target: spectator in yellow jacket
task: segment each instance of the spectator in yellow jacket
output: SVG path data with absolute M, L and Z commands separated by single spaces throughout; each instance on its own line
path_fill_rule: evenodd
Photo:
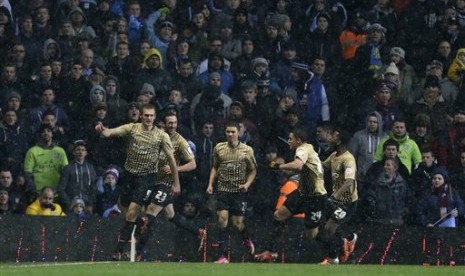
M 27 207 L 26 212 L 27 215 L 52 216 L 67 216 L 62 210 L 61 206 L 58 204 L 53 202 L 55 194 L 52 188 L 45 186 L 41 191 L 39 196 L 37 200 L 36 200 Z
M 461 48 L 457 50 L 456 56 L 452 62 L 452 63 L 449 68 L 447 74 L 448 78 L 460 88 L 462 81 L 463 77 L 462 77 L 465 73 L 465 48 Z

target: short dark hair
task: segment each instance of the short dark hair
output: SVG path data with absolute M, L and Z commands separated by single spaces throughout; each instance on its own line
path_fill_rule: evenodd
M 225 129 L 229 127 L 236 127 L 239 131 L 241 128 L 241 127 L 238 121 L 234 120 L 229 120 L 225 125 Z
M 294 135 L 295 138 L 299 139 L 303 142 L 307 142 L 308 140 L 308 134 L 306 129 L 302 128 L 295 128 L 295 129 L 291 131 Z
M 342 145 L 348 145 L 352 137 L 351 133 L 350 133 L 346 130 L 340 126 L 334 126 L 333 133 L 336 132 L 338 132 L 338 136 L 339 140 L 340 141 Z
M 333 132 L 334 130 L 334 125 L 327 121 L 323 121 L 319 123 L 318 122 L 317 128 L 320 128 L 327 132 Z
M 171 109 L 167 110 L 163 117 L 163 122 L 166 122 L 166 118 L 168 117 L 175 116 L 177 119 L 177 115 L 176 112 Z
M 192 64 L 192 60 L 191 59 L 186 57 L 187 58 L 181 58 L 179 61 L 179 65 L 190 64 Z
M 432 148 L 428 145 L 424 145 L 420 147 L 420 150 L 421 154 L 426 153 L 431 153 L 434 158 L 436 156 L 435 153 Z
M 394 125 L 394 124 L 399 122 L 400 123 L 405 123 L 403 124 L 407 125 L 407 122 L 405 118 L 403 117 L 396 117 L 393 122 L 392 125 L 393 127 Z
M 386 140 L 383 145 L 383 151 L 385 151 L 388 145 L 389 146 L 395 146 L 398 152 L 399 148 L 399 143 L 395 140 L 391 138 L 391 139 Z

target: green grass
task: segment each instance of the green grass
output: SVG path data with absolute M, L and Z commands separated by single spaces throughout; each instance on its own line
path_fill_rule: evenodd
M 114 263 L 103 262 L 99 263 L 40 263 L 0 264 L 0 275 L 10 276 L 11 275 L 42 275 L 46 276 L 61 275 L 76 275 L 83 276 L 106 275 L 123 275 L 127 276 L 150 275 L 187 275 L 191 276 L 220 275 L 236 275 L 245 276 L 258 275 L 262 276 L 275 275 L 290 275 L 294 276 L 303 275 L 349 275 L 353 276 L 362 275 L 374 275 L 378 276 L 385 275 L 393 276 L 404 275 L 419 275 L 423 276 L 432 275 L 460 275 L 464 272 L 464 267 L 432 266 L 425 267 L 417 265 L 387 265 L 383 266 L 379 265 L 340 265 L 324 266 L 312 264 L 278 264 L 238 263 L 224 264 L 202 263 Z

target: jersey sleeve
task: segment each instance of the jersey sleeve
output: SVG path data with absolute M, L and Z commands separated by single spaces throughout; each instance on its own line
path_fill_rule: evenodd
M 307 151 L 302 147 L 298 147 L 296 150 L 295 157 L 295 159 L 299 159 L 305 164 L 307 161 L 309 157 L 309 155 Z

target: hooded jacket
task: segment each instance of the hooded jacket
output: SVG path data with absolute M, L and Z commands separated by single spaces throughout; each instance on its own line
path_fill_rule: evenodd
M 115 76 L 109 75 L 108 75 L 104 82 L 105 84 L 109 81 L 112 80 L 115 82 L 116 86 L 116 92 L 113 96 L 107 93 L 106 98 L 106 102 L 107 106 L 108 114 L 109 117 L 114 119 L 116 123 L 122 123 L 125 119 L 127 115 L 128 108 L 128 104 L 127 101 L 121 98 L 119 92 L 120 94 L 120 85 L 117 78 Z
M 462 81 L 462 75 L 465 70 L 465 65 L 458 57 L 460 54 L 465 53 L 465 48 L 461 48 L 457 50 L 456 56 L 451 64 L 447 73 L 448 78 L 457 85 L 460 85 Z
M 47 60 L 59 58 L 61 57 L 61 48 L 59 43 L 53 39 L 50 38 L 46 40 L 45 41 L 43 45 L 43 56 L 44 60 Z M 57 55 L 54 57 L 50 56 L 47 50 L 47 49 L 51 44 L 55 44 L 57 48 Z
M 92 106 L 96 106 L 97 104 L 96 99 L 94 94 L 96 90 L 100 90 L 104 92 L 103 93 L 104 97 L 103 102 L 106 103 L 106 90 L 100 85 L 94 85 L 90 90 L 89 96 Z
M 383 120 L 380 114 L 376 111 L 369 113 L 366 117 L 365 124 L 365 128 L 356 132 L 350 142 L 348 148 L 355 158 L 357 163 L 357 172 L 358 174 L 357 179 L 362 180 L 369 167 L 373 164 L 374 160 L 374 155 L 377 148 L 381 141 L 384 136 L 383 127 Z M 378 128 L 376 133 L 370 133 L 368 130 L 368 118 L 374 115 L 376 116 L 378 123 Z
M 71 18 L 73 13 L 77 12 L 81 14 L 83 18 L 83 22 L 80 26 L 73 24 L 73 27 L 76 32 L 77 37 L 85 37 L 96 38 L 96 34 L 94 29 L 89 25 L 87 25 L 87 20 L 88 20 L 85 14 L 80 7 L 74 7 L 68 14 L 68 19 L 72 22 Z

